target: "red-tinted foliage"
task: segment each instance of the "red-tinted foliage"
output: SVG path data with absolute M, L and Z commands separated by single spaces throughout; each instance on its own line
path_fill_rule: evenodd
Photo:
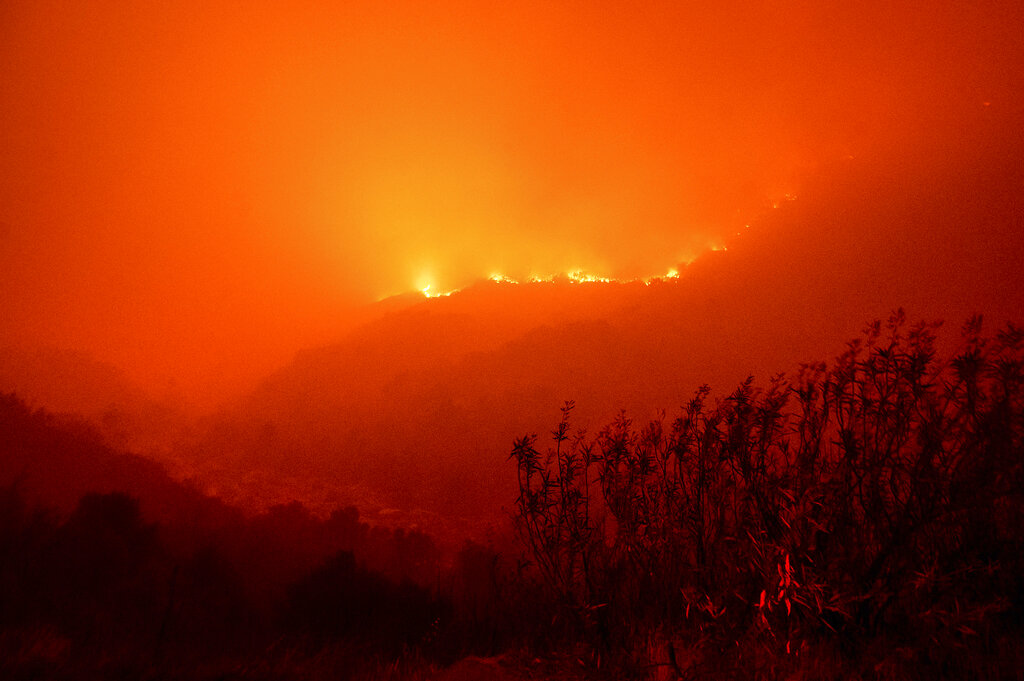
M 708 665 L 748 664 L 766 650 L 781 654 L 828 644 L 845 652 L 855 667 L 867 650 L 884 640 L 881 663 L 902 650 L 898 667 L 906 674 L 968 673 L 978 658 L 950 651 L 985 650 L 1011 631 L 1018 640 L 1024 582 L 1024 524 L 1024 381 L 1024 334 L 1011 325 L 991 339 L 982 335 L 980 318 L 965 324 L 960 351 L 948 361 L 936 357 L 934 324 L 908 327 L 900 311 L 884 325 L 875 322 L 831 364 L 806 364 L 791 381 L 780 375 L 763 388 L 748 380 L 727 397 L 709 403 L 709 389 L 701 388 L 675 421 L 656 420 L 638 429 L 623 415 L 594 437 L 569 436 L 567 403 L 550 451 L 538 452 L 533 436 L 516 441 L 512 454 L 519 472 L 518 525 L 554 609 L 568 624 L 567 634 L 587 640 L 594 656 L 616 654 L 612 641 L 640 641 L 655 635 L 702 653 L 717 646 L 740 646 L 729 662 L 720 656 Z

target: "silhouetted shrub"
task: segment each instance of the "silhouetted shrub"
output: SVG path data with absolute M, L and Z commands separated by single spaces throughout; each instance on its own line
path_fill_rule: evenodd
M 430 630 L 442 612 L 442 607 L 426 590 L 409 582 L 394 584 L 379 574 L 360 566 L 350 551 L 340 551 L 306 577 L 290 587 L 283 617 L 288 627 L 293 630 L 321 637 L 355 637 L 393 653 L 421 640 Z
M 0 630 L 34 624 L 39 618 L 39 604 L 45 590 L 42 575 L 45 566 L 42 559 L 42 552 L 52 541 L 57 528 L 57 521 L 50 513 L 31 508 L 25 499 L 19 484 L 16 483 L 0 488 Z
M 512 451 L 519 477 L 516 522 L 555 615 L 568 624 L 563 634 L 587 641 L 594 659 L 614 652 L 614 641 L 631 641 L 634 657 L 638 641 L 663 641 L 665 664 L 678 667 L 675 647 L 687 647 L 691 662 L 710 649 L 735 651 L 716 663 L 739 664 L 767 654 L 786 658 L 812 646 L 833 645 L 859 664 L 877 664 L 899 675 L 968 674 L 980 656 L 1013 625 L 1019 642 L 1021 607 L 1024 429 L 1023 332 L 1011 326 L 986 339 L 977 318 L 964 325 L 960 350 L 946 362 L 936 358 L 934 325 L 907 326 L 901 310 L 885 325 L 874 323 L 831 364 L 807 364 L 791 381 L 780 375 L 761 388 L 748 379 L 727 397 L 710 403 L 710 390 L 703 386 L 673 422 L 657 419 L 638 429 L 623 415 L 592 438 L 568 432 L 572 403 L 567 403 L 548 452 L 537 451 L 533 435 L 516 441 Z

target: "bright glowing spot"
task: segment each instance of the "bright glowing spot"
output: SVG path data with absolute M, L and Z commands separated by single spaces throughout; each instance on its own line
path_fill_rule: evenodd
M 783 201 L 794 201 L 798 198 L 797 194 L 793 193 L 786 193 L 780 198 L 776 198 L 770 199 L 772 209 L 777 209 L 781 206 Z
M 432 298 L 447 297 L 455 293 L 460 289 L 454 289 L 449 291 L 443 292 L 431 292 L 431 285 L 428 285 L 420 289 L 420 292 L 427 298 Z
M 567 276 L 572 283 L 611 283 L 613 280 L 609 278 L 597 276 L 585 273 L 583 270 L 577 269 L 567 273 Z
M 533 273 L 522 283 L 551 283 L 560 282 L 572 284 L 598 283 L 615 284 L 641 284 L 648 286 L 655 282 L 669 282 L 680 278 L 680 269 L 689 265 L 697 259 L 699 254 L 681 258 L 678 265 L 667 270 L 665 274 L 652 276 L 625 278 L 614 278 L 590 273 L 580 268 L 552 274 L 543 274 Z M 430 275 L 424 275 L 418 283 L 425 285 L 417 290 L 426 298 L 437 298 L 449 296 L 461 290 L 435 291 L 433 283 L 429 283 Z M 487 281 L 499 284 L 518 285 L 520 281 L 497 271 L 493 271 L 486 277 Z M 728 251 L 727 245 L 710 243 L 705 247 L 711 252 Z M 786 195 L 786 200 L 795 200 L 795 195 Z M 750 225 L 748 224 L 743 227 L 749 229 Z

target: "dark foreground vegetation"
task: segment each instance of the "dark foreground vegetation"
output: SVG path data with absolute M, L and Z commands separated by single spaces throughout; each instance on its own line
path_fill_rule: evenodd
M 1021 330 L 1010 327 L 987 339 L 977 318 L 965 324 L 960 351 L 948 362 L 936 359 L 934 325 L 907 326 L 901 311 L 885 325 L 875 323 L 830 365 L 808 364 L 789 382 L 781 376 L 758 388 L 749 380 L 726 398 L 712 402 L 702 387 L 678 418 L 635 427 L 623 415 L 593 438 L 569 432 L 570 402 L 547 453 L 538 452 L 533 436 L 518 440 L 513 451 L 519 474 L 518 523 L 544 587 L 551 641 L 578 642 L 594 668 L 606 663 L 623 676 L 666 665 L 672 678 L 781 678 L 800 673 L 810 678 L 1018 678 L 1024 666 L 1024 441 Z
M 368 526 L 353 507 L 317 518 L 296 502 L 250 517 L 168 477 L 150 462 L 109 449 L 84 425 L 30 410 L 14 396 L 0 397 L 0 678 L 292 679 L 429 679 L 465 656 L 501 656 L 503 666 L 478 666 L 518 678 L 1019 678 L 1024 659 L 1024 333 L 1011 326 L 988 338 L 977 319 L 964 326 L 961 345 L 947 360 L 938 357 L 934 325 L 908 325 L 899 313 L 886 324 L 875 324 L 831 364 L 807 364 L 790 380 L 780 376 L 761 387 L 749 381 L 719 400 L 703 387 L 677 417 L 635 426 L 624 415 L 593 435 L 572 430 L 568 403 L 547 447 L 532 435 L 515 442 L 511 457 L 518 482 L 515 522 L 522 545 L 496 548 L 470 544 L 448 556 L 424 533 Z
M 27 408 L 17 397 L 0 395 L 3 485 L 0 489 L 0 678 L 309 678 L 325 672 L 344 679 L 372 672 L 420 646 L 450 612 L 449 600 L 439 597 L 440 552 L 432 538 L 420 532 L 369 526 L 351 506 L 320 519 L 298 503 L 276 506 L 257 516 L 246 515 L 169 478 L 151 462 L 111 450 L 84 424 Z

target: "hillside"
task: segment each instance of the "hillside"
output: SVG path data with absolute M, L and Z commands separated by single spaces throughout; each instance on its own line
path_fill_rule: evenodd
M 845 159 L 820 169 L 796 200 L 785 202 L 735 238 L 726 252 L 709 252 L 686 268 L 679 279 L 651 283 L 480 283 L 447 297 L 419 301 L 361 326 L 337 344 L 304 352 L 237 405 L 216 417 L 186 456 L 201 478 L 216 479 L 219 490 L 237 499 L 282 498 L 294 493 L 315 506 L 336 503 L 340 490 L 358 488 L 382 505 L 468 516 L 492 516 L 510 501 L 508 451 L 513 437 L 545 429 L 564 400 L 576 400 L 576 425 L 604 424 L 621 409 L 638 419 L 679 408 L 702 382 L 725 390 L 752 374 L 764 378 L 810 357 L 830 357 L 867 322 L 902 306 L 913 319 L 945 320 L 952 326 L 939 340 L 952 340 L 960 323 L 974 313 L 983 313 L 993 325 L 1016 318 L 1024 307 L 1024 239 L 1024 172 L 1005 151 L 1020 141 L 992 142 L 981 125 L 976 133 L 917 157 Z M 243 467 L 251 471 L 248 482 L 231 475 Z M 935 244 L 932 233 L 955 234 Z

